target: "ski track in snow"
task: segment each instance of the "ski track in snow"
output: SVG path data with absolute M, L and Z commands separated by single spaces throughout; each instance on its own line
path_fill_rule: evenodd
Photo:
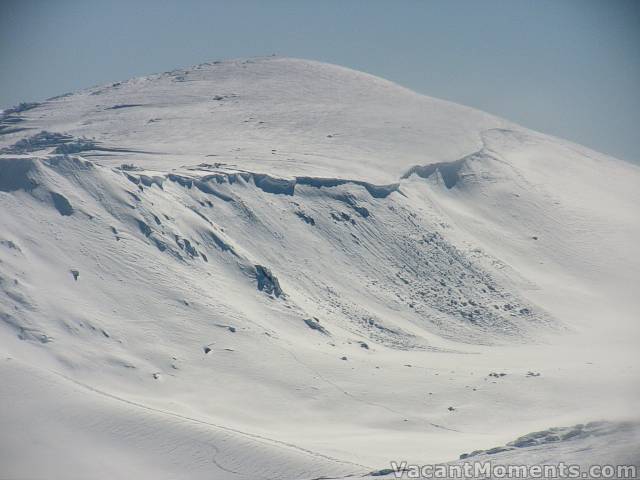
M 294 449 L 306 454 L 328 460 L 332 462 L 348 464 L 363 468 L 369 468 L 362 465 L 355 464 L 337 459 L 308 450 L 292 444 L 257 435 L 194 418 L 147 406 L 100 390 L 96 388 L 73 379 L 59 372 L 49 370 L 49 372 L 92 392 L 116 401 L 125 403 L 132 406 L 154 412 L 162 415 L 169 416 L 223 430 L 231 432 L 259 441 L 282 447 Z M 223 469 L 228 472 L 239 474 L 239 472 Z

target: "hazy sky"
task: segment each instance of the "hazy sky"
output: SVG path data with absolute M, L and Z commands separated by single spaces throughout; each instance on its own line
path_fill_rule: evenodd
M 0 109 L 24 101 L 32 101 L 89 86 L 218 59 L 276 54 L 336 63 L 384 77 L 428 95 L 451 100 L 490 112 L 537 130 L 563 137 L 624 159 L 640 162 L 640 0 L 514 0 L 420 1 L 276 0 L 180 1 L 0 0 Z

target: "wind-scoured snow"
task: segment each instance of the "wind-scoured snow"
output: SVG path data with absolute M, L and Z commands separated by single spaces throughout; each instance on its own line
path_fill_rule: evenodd
M 0 460 L 8 476 L 60 478 L 264 478 L 295 479 L 365 475 L 406 459 L 421 464 L 455 460 L 460 454 L 506 444 L 530 432 L 598 421 L 627 422 L 624 432 L 636 431 L 639 382 L 637 355 L 640 269 L 640 168 L 564 141 L 539 134 L 476 110 L 426 97 L 370 75 L 322 63 L 276 57 L 213 63 L 94 88 L 5 111 L 0 118 L 0 376 L 3 381 Z M 638 458 L 638 437 L 625 432 L 616 450 L 608 445 L 606 458 Z M 532 463 L 571 455 L 560 443 L 548 442 L 523 458 Z M 597 464 L 597 442 L 619 434 L 615 428 L 577 440 L 592 442 Z M 514 447 L 497 454 L 521 455 Z

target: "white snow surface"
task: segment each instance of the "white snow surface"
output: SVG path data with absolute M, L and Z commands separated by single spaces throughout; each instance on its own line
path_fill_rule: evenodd
M 638 432 L 640 308 L 640 168 L 469 108 L 426 97 L 371 75 L 317 62 L 271 57 L 211 63 L 94 88 L 5 111 L 0 116 L 0 403 L 0 478 L 103 478 L 304 479 L 366 475 L 403 460 L 420 464 L 455 460 L 462 453 L 503 445 L 530 432 L 603 420 L 626 428 L 495 454 L 503 462 L 578 461 L 637 461 L 640 457 Z

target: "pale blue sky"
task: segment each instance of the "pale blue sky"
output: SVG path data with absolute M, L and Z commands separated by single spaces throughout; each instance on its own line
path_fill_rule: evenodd
M 390 79 L 422 93 L 472 106 L 504 117 L 534 129 L 560 136 L 627 160 L 640 162 L 640 0 L 475 0 L 459 1 L 295 0 L 251 1 L 75 0 L 0 0 L 0 109 L 24 101 L 32 101 L 89 86 L 218 59 L 276 54 L 337 63 Z

